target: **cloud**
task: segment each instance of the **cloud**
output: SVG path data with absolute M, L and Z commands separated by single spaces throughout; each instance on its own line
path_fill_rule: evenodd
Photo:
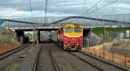
M 6 16 L 11 16 L 9 17 L 14 16 L 23 16 L 24 14 L 24 12 L 22 11 L 15 11 L 17 12 L 13 12 L 5 15 Z
M 75 0 L 77 1 L 73 0 L 48 0 L 48 15 L 59 15 L 57 16 L 62 15 L 80 15 L 84 12 L 86 11 L 99 1 L 101 0 Z M 16 12 L 18 13 L 19 11 L 19 16 L 26 13 L 27 14 L 31 13 L 30 12 L 30 9 L 29 0 L 1 0 L 0 3 L 0 10 L 4 12 L 5 11 L 9 11 L 13 14 L 10 16 L 14 16 L 17 15 Z M 91 14 L 121 14 L 128 13 L 129 15 L 130 5 L 130 0 L 118 0 L 118 1 L 106 7 L 96 11 Z M 45 0 L 31 0 L 32 6 L 33 14 L 38 15 L 42 13 L 42 15 L 44 15 L 45 5 Z M 94 10 L 103 6 L 110 3 L 116 0 L 102 0 L 100 3 L 89 11 L 90 12 L 94 11 Z M 1 13 L 0 15 L 2 15 Z

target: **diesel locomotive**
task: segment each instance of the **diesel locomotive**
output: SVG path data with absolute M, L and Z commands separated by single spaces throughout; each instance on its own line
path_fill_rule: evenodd
M 61 27 L 55 32 L 51 33 L 50 38 L 51 40 L 55 42 L 61 47 L 66 50 L 80 50 L 82 48 L 83 44 L 83 26 L 82 26 L 79 24 L 75 24 L 69 23 L 71 24 L 67 24 Z

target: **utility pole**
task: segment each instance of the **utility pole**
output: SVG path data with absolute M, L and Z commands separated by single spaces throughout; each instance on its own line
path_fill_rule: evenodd
M 35 46 L 35 24 L 33 24 L 33 40 L 34 38 L 33 42 L 34 48 Z M 32 7 L 31 0 L 29 0 L 31 13 L 31 21 L 33 21 L 33 20 Z
M 47 8 L 48 0 L 46 0 L 45 5 L 45 18 L 44 21 L 46 25 L 46 20 Z

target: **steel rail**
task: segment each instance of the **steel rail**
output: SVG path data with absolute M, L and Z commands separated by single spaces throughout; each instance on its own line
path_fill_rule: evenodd
M 8 57 L 13 54 L 17 53 L 18 51 L 22 50 L 30 45 L 28 44 L 26 45 L 24 45 L 14 49 L 4 53 L 0 54 L 0 60 L 2 60 Z
M 69 52 L 69 53 L 82 61 L 89 64 L 94 67 L 102 71 L 104 71 L 104 70 L 97 66 L 91 63 L 90 62 L 83 59 L 79 57 L 71 52 Z
M 39 58 L 42 48 L 43 45 L 41 45 L 40 50 L 39 50 L 34 63 L 32 71 L 36 71 L 37 69 L 38 64 L 39 60 Z
M 125 67 L 123 67 L 119 65 L 117 65 L 113 63 L 109 62 L 105 60 L 91 55 L 83 52 L 81 51 L 78 52 L 80 53 L 90 57 L 100 61 L 107 64 L 115 67 L 125 71 L 129 71 L 129 69 Z
M 46 43 L 46 47 L 48 51 L 49 55 L 51 58 L 51 60 L 53 64 L 56 71 L 60 71 L 57 65 L 55 60 L 49 47 L 47 47 L 47 41 Z

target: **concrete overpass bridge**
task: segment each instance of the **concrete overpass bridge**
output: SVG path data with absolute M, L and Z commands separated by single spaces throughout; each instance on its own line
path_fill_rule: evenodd
M 31 31 L 35 32 L 35 33 L 37 36 L 37 42 L 40 42 L 40 38 L 41 40 L 40 35 L 41 33 L 39 32 L 44 31 L 49 31 L 47 32 L 55 31 L 59 29 L 59 26 L 37 26 L 33 27 L 6 27 L 6 29 L 11 29 L 11 30 L 16 32 L 16 35 L 19 41 L 21 40 L 19 39 L 24 37 L 24 32 L 27 31 Z M 82 31 L 86 32 L 90 32 L 91 28 L 95 28 L 94 27 L 84 26 L 84 30 Z
M 38 17 L 37 19 L 25 18 L 21 20 L 22 19 L 13 18 L 15 19 L 0 19 L 0 25 L 1 25 L 5 22 L 10 22 L 19 24 L 20 23 L 24 24 L 25 25 L 29 24 L 29 25 L 33 26 L 34 25 L 44 25 L 42 26 L 47 25 L 52 25 L 57 24 L 61 23 L 59 24 L 69 23 L 73 23 L 77 20 L 80 19 L 85 20 L 87 21 L 81 22 L 77 22 L 80 24 L 85 23 L 86 25 L 89 21 L 86 20 L 91 20 L 91 22 L 94 21 L 101 22 L 106 23 L 104 22 L 109 22 L 110 24 L 107 25 L 111 25 L 111 23 L 117 23 L 116 25 L 123 24 L 130 24 L 130 21 L 122 20 L 116 20 L 118 19 L 114 20 L 110 18 L 109 19 L 99 18 L 91 17 L 77 16 L 71 16 L 67 17 L 62 17 L 64 18 L 60 17 L 59 18 L 61 19 L 56 20 L 58 19 L 54 20 L 56 18 L 52 17 L 51 16 L 50 20 L 48 16 L 48 21 L 50 21 L 45 23 L 45 22 L 41 20 L 45 20 L 41 18 L 43 17 L 40 18 L 41 21 L 38 20 Z M 9 26 L 11 24 L 8 23 L 5 27 Z M 71 20 L 71 19 L 75 19 L 76 20 Z M 12 26 L 14 27 L 17 25 L 13 26 L 15 25 Z M 70 20 L 69 22 L 67 21 Z M 93 23 L 88 23 L 91 24 Z M 29 20 L 26 20 L 27 19 Z
M 20 39 L 19 37 L 24 37 L 24 31 L 35 31 L 33 30 L 37 31 L 38 41 L 40 41 L 40 31 L 50 31 L 54 30 L 54 31 L 56 30 L 62 25 L 66 23 L 70 23 L 70 22 L 73 23 L 73 22 L 74 21 L 69 19 L 80 19 L 88 20 L 97 21 L 97 23 L 102 22 L 104 23 L 101 25 L 98 25 L 98 26 L 94 23 L 96 22 L 93 22 L 86 25 L 86 22 L 88 23 L 88 21 L 83 22 L 81 22 L 83 21 L 79 22 L 82 26 L 82 23 L 85 23 L 84 26 L 84 31 L 88 31 L 87 32 L 91 30 L 91 28 L 100 27 L 104 27 L 102 26 L 109 27 L 115 26 L 116 27 L 121 25 L 119 24 L 123 24 L 123 26 L 127 25 L 126 26 L 130 24 L 130 22 L 126 21 L 113 20 L 109 19 L 97 18 L 88 17 L 80 16 L 70 16 L 72 17 L 67 17 L 56 20 L 55 21 L 53 17 L 52 19 L 54 20 L 48 20 L 51 22 L 44 23 L 43 21 L 39 22 L 37 18 L 37 21 L 34 21 L 30 19 L 29 20 L 23 19 L 24 20 L 16 19 L 0 19 L 0 24 L 1 26 L 4 22 L 5 24 L 4 28 L 5 27 L 7 29 L 11 29 L 11 30 L 16 32 L 17 33 L 17 37 Z M 106 22 L 110 22 L 110 24 L 107 25 L 103 24 Z M 111 25 L 111 23 L 115 23 L 117 24 L 115 25 Z M 14 25 L 12 27 L 12 24 L 16 24 Z M 18 25 L 21 24 L 23 25 Z M 95 25 L 90 25 L 93 24 Z M 69 22 L 67 21 L 69 20 Z M 65 21 L 67 22 L 64 22 Z

